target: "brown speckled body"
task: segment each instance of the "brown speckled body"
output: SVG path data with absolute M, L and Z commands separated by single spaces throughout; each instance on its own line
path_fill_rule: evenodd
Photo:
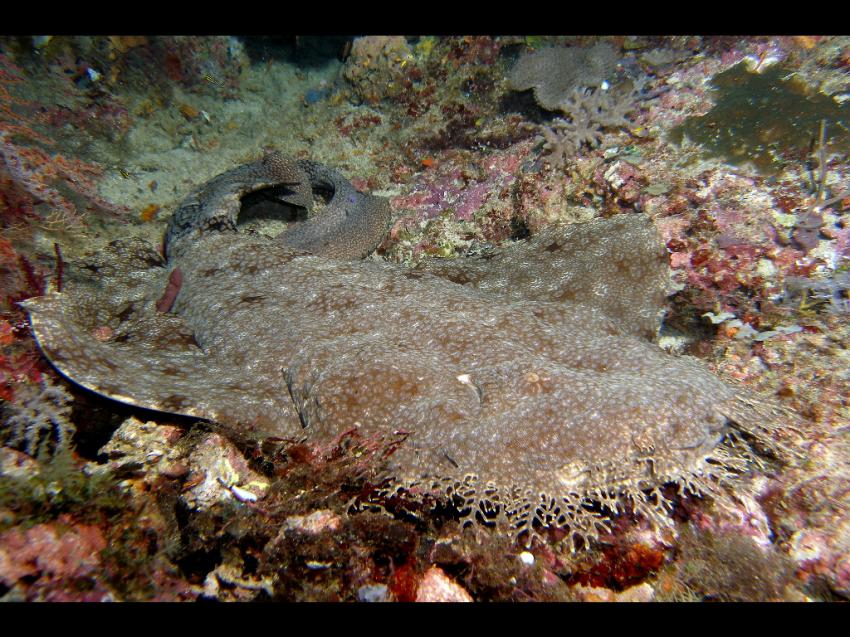
M 155 312 L 169 271 L 139 242 L 117 247 L 102 259 L 113 262 L 112 275 L 28 303 L 33 327 L 46 356 L 69 378 L 105 395 L 144 407 L 211 419 L 235 438 L 255 440 L 270 436 L 325 441 L 352 427 L 372 436 L 404 430 L 412 434 L 390 459 L 389 471 L 400 484 L 473 476 L 481 487 L 472 499 L 496 500 L 519 531 L 549 524 L 568 526 L 581 537 L 594 536 L 597 516 L 584 505 L 594 500 L 615 511 L 626 501 L 656 519 L 666 503 L 659 489 L 669 481 L 695 492 L 745 465 L 727 443 L 734 428 L 761 437 L 776 415 L 712 375 L 694 358 L 669 356 L 650 341 L 660 325 L 667 271 L 664 249 L 651 222 L 638 214 L 548 230 L 485 259 L 439 263 L 413 270 L 384 262 L 339 260 L 297 250 L 276 239 L 205 230 L 179 233 L 168 266 L 180 268 L 183 281 L 170 315 Z M 91 332 L 108 324 L 116 334 L 108 343 L 97 340 Z
M 203 184 L 184 199 L 169 221 L 165 237 L 166 256 L 172 260 L 179 257 L 184 249 L 210 233 L 236 233 L 242 197 L 249 193 L 272 187 L 277 188 L 276 197 L 280 202 L 311 210 L 314 189 L 327 191 L 332 196 L 322 213 L 306 222 L 294 224 L 277 238 L 279 242 L 291 248 L 335 258 L 361 258 L 373 250 L 384 236 L 391 212 L 385 200 L 356 191 L 350 183 L 334 169 L 313 161 L 288 158 L 278 153 L 272 153 L 257 161 L 236 167 Z

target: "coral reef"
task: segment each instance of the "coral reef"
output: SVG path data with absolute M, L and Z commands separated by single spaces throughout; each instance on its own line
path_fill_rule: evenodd
M 0 176 L 1 180 L 11 180 L 10 189 L 20 189 L 15 199 L 20 202 L 26 201 L 24 193 L 33 201 L 42 202 L 54 207 L 47 219 L 47 223 L 70 224 L 80 223 L 81 214 L 76 206 L 50 184 L 60 179 L 63 184 L 106 211 L 121 213 L 125 211 L 123 207 L 113 205 L 98 196 L 94 180 L 102 174 L 102 168 L 77 160 L 71 160 L 59 154 L 50 155 L 45 151 L 36 147 L 23 148 L 13 143 L 8 132 L 0 130 L 0 154 L 2 158 L 4 170 Z M 32 210 L 28 204 L 23 210 Z
M 17 251 L 7 239 L 0 237 L 0 272 L 2 276 L 0 283 L 0 370 L 0 398 L 7 401 L 13 401 L 15 394 L 15 388 L 19 385 L 23 386 L 41 382 L 43 373 L 46 369 L 29 332 L 28 324 L 22 310 L 17 304 L 20 300 L 43 294 L 46 288 L 46 276 L 23 255 Z
M 67 449 L 45 461 L 36 462 L 21 453 L 19 458 L 3 458 L 0 464 L 0 599 L 11 601 L 105 601 L 120 599 L 179 600 L 197 596 L 164 557 L 168 524 L 160 511 L 142 498 L 134 499 L 116 482 L 111 474 L 88 476 Z
M 560 111 L 567 117 L 556 117 L 550 125 L 541 125 L 542 140 L 546 158 L 553 167 L 561 169 L 584 148 L 593 149 L 599 147 L 604 137 L 603 128 L 616 129 L 630 125 L 630 121 L 626 116 L 637 108 L 637 101 L 648 98 L 642 93 L 648 78 L 640 73 L 637 80 L 618 81 L 612 89 L 617 58 L 617 53 L 611 45 L 601 42 L 587 48 L 547 48 L 521 56 L 509 74 L 509 87 L 514 90 L 534 89 L 534 96 L 539 105 L 547 110 Z
M 393 225 L 390 234 L 399 260 L 411 261 L 423 255 L 436 254 L 447 256 L 455 253 L 456 249 L 469 247 L 473 238 L 480 238 L 469 222 L 478 220 L 483 226 L 481 234 L 488 238 L 504 239 L 512 216 L 512 209 L 509 195 L 517 179 L 520 166 L 529 153 L 528 143 L 521 143 L 493 153 L 472 170 L 460 162 L 446 162 L 420 174 L 407 194 L 391 200 L 393 207 L 407 213 Z M 449 225 L 456 226 L 457 239 L 448 243 Z M 439 233 L 441 242 L 436 244 L 428 239 L 435 232 Z
M 794 587 L 792 560 L 772 546 L 760 547 L 748 537 L 734 533 L 696 532 L 688 527 L 680 536 L 678 546 L 682 553 L 674 574 L 666 572 L 660 573 L 657 598 L 664 601 L 680 601 L 706 598 L 724 601 L 779 601 L 786 598 L 786 588 Z
M 846 320 L 850 231 L 847 148 L 848 37 L 687 36 L 245 37 L 74 36 L 0 37 L 0 493 L 0 597 L 4 600 L 272 600 L 413 601 L 432 579 L 475 601 L 845 600 L 850 598 L 847 426 L 850 421 L 850 328 Z M 58 375 L 38 349 L 19 301 L 58 292 L 97 306 L 85 337 L 108 348 L 129 350 L 160 337 L 178 364 L 195 335 L 175 318 L 192 279 L 154 249 L 186 194 L 217 175 L 276 151 L 298 162 L 310 157 L 347 175 L 354 189 L 392 202 L 390 232 L 362 269 L 376 265 L 434 283 L 434 307 L 447 299 L 440 278 L 472 276 L 451 314 L 410 324 L 406 346 L 450 334 L 487 343 L 463 305 L 483 293 L 492 319 L 496 295 L 512 294 L 485 265 L 497 261 L 521 274 L 543 266 L 567 247 L 537 258 L 528 248 L 552 236 L 576 236 L 561 226 L 623 216 L 648 217 L 661 233 L 672 276 L 646 310 L 667 307 L 656 343 L 745 390 L 770 397 L 799 414 L 752 438 L 732 424 L 720 446 L 735 454 L 734 480 L 708 482 L 700 497 L 669 482 L 642 493 L 649 503 L 597 491 L 578 506 L 606 526 L 586 543 L 548 517 L 533 523 L 535 538 L 497 532 L 514 492 L 479 501 L 487 485 L 472 479 L 401 484 L 388 478 L 420 431 L 397 424 L 390 437 L 356 427 L 311 439 L 295 415 L 292 436 L 247 440 L 238 433 L 267 424 L 253 418 L 256 370 L 247 359 L 237 365 L 251 380 L 226 390 L 246 397 L 228 426 L 137 409 L 76 388 Z M 382 360 L 363 353 L 331 367 L 319 356 L 297 362 L 310 378 L 293 386 L 312 422 L 326 426 L 325 400 L 348 395 L 346 382 Z M 271 238 L 305 215 L 286 189 L 239 197 L 238 232 Z M 396 324 L 405 317 L 373 305 L 335 305 L 337 290 L 314 298 L 336 322 L 357 312 L 370 325 Z M 547 375 L 536 369 L 515 372 L 529 408 L 544 403 Z M 527 338 L 521 321 L 493 328 L 502 340 L 487 351 L 504 351 Z M 460 399 L 475 399 L 471 358 L 456 371 Z M 797 463 L 777 463 L 768 452 L 793 441 L 803 456 Z M 26 408 L 45 387 L 65 393 L 41 412 Z M 260 302 L 252 290 L 230 326 L 246 324 Z M 316 220 L 334 193 L 311 187 Z M 287 353 L 273 371 L 285 397 L 290 390 L 280 371 L 292 359 Z M 441 473 L 461 473 L 450 443 Z M 430 368 L 428 358 L 411 349 L 409 369 Z M 610 280 L 615 258 L 595 262 Z M 550 302 L 540 297 L 522 302 L 540 312 Z M 647 336 L 658 323 L 634 319 Z M 51 409 L 64 415 L 64 425 L 46 416 Z M 663 501 L 657 520 L 646 508 Z M 552 513 L 547 501 L 533 515 Z M 372 417 L 364 405 L 356 422 Z
M 127 210 L 122 206 L 115 205 L 99 196 L 95 180 L 104 172 L 101 166 L 59 154 L 51 154 L 39 146 L 22 145 L 19 140 L 24 139 L 46 146 L 55 145 L 54 140 L 37 130 L 38 124 L 31 113 L 37 105 L 13 94 L 13 87 L 23 82 L 21 71 L 4 56 L 0 55 L 0 182 L 3 186 L 5 204 L 1 212 L 4 225 L 11 222 L 10 216 L 34 216 L 33 206 L 41 202 L 53 207 L 46 216 L 48 221 L 61 224 L 79 223 L 82 214 L 74 203 L 56 188 L 57 184 L 82 196 L 84 200 L 109 213 L 120 214 Z
M 188 451 L 178 443 L 185 433 L 178 427 L 158 424 L 153 422 L 144 422 L 132 417 L 124 421 L 113 434 L 108 443 L 99 450 L 99 455 L 106 455 L 107 462 L 92 469 L 92 474 L 131 475 L 135 473 L 141 474 L 146 484 L 153 485 L 161 475 L 172 477 L 186 475 L 190 469 L 184 461 Z
M 51 524 L 41 524 L 26 530 L 11 529 L 0 536 L 0 584 L 11 587 L 20 580 L 37 576 L 41 579 L 40 585 L 43 589 L 37 598 L 44 601 L 114 601 L 112 594 L 95 579 L 93 587 L 87 580 L 101 567 L 99 554 L 106 546 L 106 541 L 98 527 L 89 525 L 78 525 L 64 532 Z M 70 592 L 77 587 L 80 592 L 76 594 Z
M 469 593 L 445 575 L 445 574 L 439 567 L 433 566 L 424 575 L 420 581 L 417 590 L 415 602 L 469 602 L 473 601 Z
M 826 307 L 829 312 L 850 314 L 850 270 L 843 270 L 826 279 L 816 279 L 801 277 L 788 277 L 785 281 L 786 291 L 785 302 L 809 309 L 820 307 Z

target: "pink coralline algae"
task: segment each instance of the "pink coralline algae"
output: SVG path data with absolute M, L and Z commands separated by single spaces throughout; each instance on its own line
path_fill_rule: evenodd
M 774 521 L 778 534 L 783 537 L 787 552 L 796 565 L 796 578 L 805 583 L 821 582 L 843 597 L 850 595 L 850 522 L 847 515 L 850 510 L 850 493 L 847 488 L 847 477 L 850 465 L 846 435 L 824 437 L 817 434 L 807 450 L 808 464 L 773 480 L 764 503 L 767 511 Z
M 765 549 L 771 548 L 773 536 L 768 518 L 760 503 L 753 497 L 745 493 L 740 493 L 709 514 L 701 510 L 694 510 L 692 522 L 701 530 L 706 530 L 716 533 L 733 533 L 738 536 L 750 537 L 754 543 Z M 763 489 L 767 481 L 762 478 L 761 483 Z
M 412 210 L 417 220 L 430 219 L 449 212 L 453 218 L 459 220 L 472 220 L 476 212 L 482 209 L 493 194 L 500 196 L 504 192 L 506 196 L 517 177 L 519 166 L 528 151 L 525 146 L 515 146 L 504 151 L 496 152 L 481 161 L 478 172 L 471 176 L 459 160 L 440 162 L 434 170 L 427 170 L 419 175 L 410 193 L 393 199 L 392 203 L 395 209 Z
M 66 527 L 55 522 L 35 526 L 24 531 L 17 527 L 0 534 L 0 583 L 11 588 L 18 584 L 28 591 L 26 598 L 40 599 L 104 601 L 111 598 L 111 594 L 96 583 L 94 590 L 73 593 L 69 581 L 90 580 L 101 568 L 100 552 L 106 548 L 107 544 L 98 527 L 80 524 Z

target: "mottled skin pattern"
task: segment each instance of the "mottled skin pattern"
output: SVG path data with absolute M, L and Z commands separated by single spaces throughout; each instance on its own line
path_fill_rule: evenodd
M 668 277 L 666 252 L 653 225 L 647 218 L 622 216 L 598 226 L 557 228 L 541 232 L 531 241 L 517 243 L 508 250 L 497 251 L 482 258 L 439 259 L 426 262 L 417 268 L 457 283 L 517 300 L 547 301 L 571 306 L 577 304 L 594 307 L 608 318 L 614 320 L 621 331 L 651 340 L 656 337 L 663 317 Z
M 169 260 L 174 261 L 186 246 L 211 233 L 236 233 L 241 199 L 247 193 L 275 186 L 286 186 L 291 192 L 279 197 L 282 202 L 310 209 L 313 199 L 312 190 L 318 189 L 332 192 L 331 198 L 322 214 L 305 223 L 294 224 L 276 239 L 291 248 L 340 259 L 364 257 L 375 248 L 385 233 L 391 210 L 385 200 L 356 191 L 347 179 L 333 169 L 313 161 L 288 158 L 278 153 L 273 153 L 256 162 L 239 166 L 220 175 L 199 187 L 186 197 L 170 219 L 165 237 L 165 250 Z
M 333 197 L 321 214 L 304 223 L 295 224 L 277 238 L 286 246 L 315 254 L 338 259 L 364 258 L 377 247 L 387 230 L 391 209 L 386 199 L 358 192 L 344 177 L 334 170 L 316 162 L 298 159 L 298 165 L 307 175 L 312 186 L 333 191 Z
M 592 500 L 615 512 L 627 502 L 653 519 L 661 519 L 666 502 L 659 489 L 670 481 L 689 491 L 713 490 L 715 482 L 747 467 L 730 436 L 737 430 L 764 442 L 782 415 L 714 377 L 694 358 L 669 356 L 650 341 L 660 323 L 667 271 L 665 251 L 650 220 L 636 214 L 549 230 L 483 259 L 462 260 L 409 270 L 391 263 L 343 260 L 307 253 L 305 246 L 336 244 L 339 229 L 370 227 L 359 217 L 382 213 L 381 205 L 336 205 L 353 191 L 335 181 L 330 220 L 318 223 L 316 231 L 287 233 L 283 240 L 236 233 L 234 195 L 283 179 L 297 194 L 308 180 L 315 187 L 327 172 L 278 158 L 272 168 L 261 162 L 227 172 L 186 199 L 168 229 L 168 266 L 143 242 L 125 242 L 96 257 L 99 276 L 27 303 L 34 331 L 45 354 L 68 378 L 103 394 L 138 406 L 210 419 L 235 439 L 255 441 L 269 436 L 323 441 L 351 428 L 390 438 L 401 430 L 411 434 L 391 458 L 388 471 L 403 486 L 423 479 L 448 480 L 454 490 L 465 476 L 475 476 L 478 486 L 466 490 L 472 508 L 494 500 L 520 534 L 543 525 L 567 526 L 580 538 L 594 537 L 599 513 L 587 509 Z M 180 267 L 182 283 L 170 314 L 158 313 L 155 306 L 173 269 Z M 342 238 L 346 256 L 369 250 L 378 240 L 367 231 Z M 103 343 L 91 334 L 105 324 L 115 331 L 112 339 Z

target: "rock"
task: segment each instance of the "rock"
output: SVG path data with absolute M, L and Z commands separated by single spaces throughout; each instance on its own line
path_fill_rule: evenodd
M 317 535 L 326 531 L 334 531 L 338 530 L 341 524 L 341 517 L 327 509 L 313 511 L 310 515 L 298 516 L 291 516 L 286 519 L 284 523 L 284 529 L 288 531 L 295 531 L 310 535 Z
M 838 593 L 846 597 L 850 597 L 850 551 L 841 555 L 836 561 L 829 578 L 832 588 Z
M 406 65 L 414 60 L 413 54 L 404 37 L 398 36 L 367 36 L 358 38 L 353 41 L 350 54 L 343 69 L 343 76 L 349 83 L 355 93 L 361 100 L 374 104 L 385 98 L 396 98 L 405 91 L 402 81 L 410 69 L 405 70 Z
M 185 446 L 176 444 L 183 436 L 183 429 L 168 425 L 160 425 L 152 421 L 143 422 L 131 416 L 124 421 L 112 436 L 109 442 L 100 449 L 99 453 L 108 456 L 107 465 L 89 465 L 89 470 L 93 472 L 108 471 L 115 474 L 125 475 L 129 472 L 142 475 L 145 482 L 150 483 L 160 474 L 171 477 L 182 463 L 186 450 Z
M 439 567 L 433 566 L 424 575 L 419 584 L 416 595 L 415 602 L 473 602 L 472 598 L 466 590 L 447 576 Z
M 365 585 L 360 587 L 357 592 L 357 599 L 361 602 L 385 602 L 390 601 L 390 593 L 388 587 L 383 584 L 375 584 L 373 585 Z
M 649 584 L 645 582 L 644 583 L 631 587 L 619 593 L 607 588 L 601 587 L 592 587 L 576 586 L 573 590 L 582 601 L 593 602 L 646 602 L 654 600 L 654 588 Z
M 85 578 L 94 575 L 101 565 L 100 553 L 107 545 L 106 541 L 98 527 L 80 524 L 73 524 L 70 518 L 61 518 L 58 522 L 43 523 L 26 529 L 17 527 L 0 534 L 0 584 L 10 587 L 23 578 L 43 582 Z
M 790 538 L 789 545 L 790 548 L 789 555 L 800 567 L 804 567 L 820 560 L 826 549 L 826 540 L 822 534 L 808 530 L 799 530 Z
M 217 504 L 229 501 L 252 501 L 263 497 L 269 486 L 268 481 L 250 469 L 245 459 L 231 442 L 217 434 L 208 434 L 191 452 L 188 459 L 190 472 L 187 482 L 193 485 L 181 494 L 181 498 L 189 507 L 200 510 L 206 510 Z

